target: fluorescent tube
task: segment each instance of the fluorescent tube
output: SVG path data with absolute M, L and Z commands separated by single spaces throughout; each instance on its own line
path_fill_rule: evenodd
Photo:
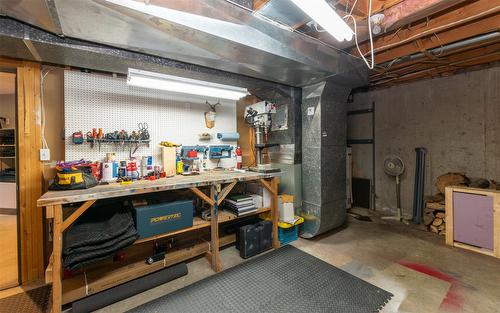
M 198 80 L 179 77 L 165 74 L 157 73 L 134 69 L 129 69 L 128 71 L 127 84 L 132 86 L 162 90 L 179 93 L 210 97 L 217 99 L 224 99 L 237 100 L 247 95 L 248 93 L 247 89 L 238 87 L 214 83 Z
M 335 38 L 341 42 L 344 40 L 350 41 L 353 37 L 354 33 L 348 25 L 335 11 L 325 0 L 290 0 L 299 8 Z

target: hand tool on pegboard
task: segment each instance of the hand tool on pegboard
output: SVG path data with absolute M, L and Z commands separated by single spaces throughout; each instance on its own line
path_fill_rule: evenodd
M 103 137 L 103 129 L 101 128 L 100 127 L 97 134 L 98 144 L 98 150 L 100 153 L 101 149 L 101 144 Z
M 93 148 L 95 144 L 97 136 L 97 132 L 96 128 L 93 128 L 91 132 L 90 131 L 85 135 L 87 135 L 87 139 L 91 138 L 90 144 L 91 142 L 91 148 Z

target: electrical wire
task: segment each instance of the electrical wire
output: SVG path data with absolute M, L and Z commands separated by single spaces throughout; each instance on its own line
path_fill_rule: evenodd
M 41 102 L 41 127 L 42 147 L 44 149 L 49 149 L 48 144 L 45 137 L 45 132 L 46 118 L 45 113 L 44 92 L 44 81 L 45 77 L 49 74 L 52 69 L 48 69 L 45 73 L 41 72 L 41 96 L 40 94 Z
M 356 4 L 357 4 L 357 0 L 353 4 L 353 5 L 349 14 L 343 17 L 347 20 L 351 18 L 353 22 L 354 32 L 354 37 L 357 50 L 362 59 L 370 70 L 373 70 L 375 66 L 374 53 L 373 37 L 371 23 L 372 0 L 369 0 L 368 16 L 367 17 L 368 23 L 368 27 L 370 46 L 370 63 L 365 56 L 361 51 L 359 44 L 357 30 L 357 25 L 356 20 L 352 14 Z

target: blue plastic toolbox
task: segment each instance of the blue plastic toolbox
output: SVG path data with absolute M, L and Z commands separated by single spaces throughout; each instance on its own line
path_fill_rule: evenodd
M 134 221 L 140 238 L 145 238 L 165 233 L 176 231 L 185 228 L 192 227 L 193 223 L 193 200 L 181 200 L 183 201 L 178 201 L 162 203 L 138 207 L 134 208 Z

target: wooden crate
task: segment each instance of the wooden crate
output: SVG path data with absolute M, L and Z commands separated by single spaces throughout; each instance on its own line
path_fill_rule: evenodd
M 446 244 L 491 256 L 498 258 L 500 258 L 500 191 L 497 190 L 481 189 L 465 187 L 446 187 L 445 195 L 446 199 Z M 488 196 L 493 199 L 493 249 L 491 250 L 460 242 L 456 240 L 455 235 L 456 225 L 454 225 L 454 193 L 463 193 L 473 195 Z

